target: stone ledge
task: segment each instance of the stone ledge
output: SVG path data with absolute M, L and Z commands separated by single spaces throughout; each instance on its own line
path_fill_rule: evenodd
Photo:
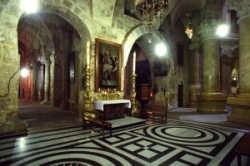
M 27 123 L 26 121 L 22 121 L 17 119 L 15 120 L 14 120 L 10 122 L 8 122 L 0 123 L 0 136 L 8 135 L 13 134 L 19 133 L 23 133 L 27 132 Z
M 249 98 L 247 97 L 235 96 L 237 97 L 228 97 L 227 100 L 227 104 L 229 105 L 233 105 L 231 106 L 235 105 L 243 107 L 249 107 L 250 109 L 250 96 Z
M 225 109 L 227 97 L 225 94 L 221 93 L 204 93 L 202 94 L 197 96 L 198 100 L 198 106 L 197 110 L 198 112 L 207 113 L 225 113 Z
M 228 117 L 228 121 L 234 122 L 246 125 L 250 125 L 250 99 L 249 95 L 248 97 L 244 95 L 238 95 L 240 96 L 232 97 L 228 97 L 227 100 L 227 104 L 231 106 L 232 107 L 232 111 L 230 115 Z
M 227 95 L 223 93 L 203 93 L 197 96 L 199 100 L 208 101 L 226 101 L 227 97 Z
M 228 121 L 241 124 L 245 125 L 249 125 L 250 127 L 250 117 L 248 117 L 244 115 L 238 115 L 230 114 L 227 119 L 228 119 Z

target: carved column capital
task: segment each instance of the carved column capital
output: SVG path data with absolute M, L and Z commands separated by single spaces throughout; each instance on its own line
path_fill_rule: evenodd
M 198 41 L 193 42 L 192 40 L 192 43 L 188 45 L 189 50 L 199 49 L 200 48 L 200 44 L 199 41 Z
M 198 29 L 198 33 L 200 36 L 202 41 L 211 39 L 215 39 L 217 38 L 216 34 L 215 36 L 216 28 L 220 20 L 220 13 L 218 11 L 208 10 L 204 10 L 201 14 L 201 19 L 200 17 L 201 23 Z
M 224 48 L 222 47 L 220 51 L 221 56 L 222 55 L 226 55 L 229 59 L 230 58 L 233 56 L 233 51 L 229 48 Z
M 51 63 L 54 63 L 55 59 L 55 54 L 50 54 L 50 56 L 48 57 Z
M 45 59 L 45 63 L 49 65 L 51 64 L 51 61 L 50 56 L 46 56 Z
M 200 36 L 202 41 L 208 40 L 211 39 L 215 39 L 218 37 L 215 35 L 216 27 L 215 25 L 207 24 L 201 24 L 199 28 L 199 34 Z
M 239 17 L 239 21 L 245 18 L 250 17 L 250 1 L 248 0 L 230 0 L 228 1 L 229 7 L 232 11 L 233 10 L 237 11 L 237 16 Z
M 231 58 L 226 55 L 222 55 L 220 58 L 221 61 L 221 65 L 232 65 L 234 61 L 231 59 L 233 58 Z

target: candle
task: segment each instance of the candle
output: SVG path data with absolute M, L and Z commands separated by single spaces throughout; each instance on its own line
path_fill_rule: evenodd
M 86 54 L 86 64 L 89 65 L 90 63 L 90 50 L 89 52 L 90 48 L 90 43 L 91 42 L 87 41 Z
M 135 73 L 136 59 L 136 52 L 134 52 L 133 55 L 133 71 L 132 69 L 133 73 Z

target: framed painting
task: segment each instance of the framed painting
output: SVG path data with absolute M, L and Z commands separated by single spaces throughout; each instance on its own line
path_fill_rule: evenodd
M 120 90 L 121 85 L 120 87 L 121 81 L 120 83 L 121 67 L 121 45 L 116 43 L 111 42 L 100 39 L 96 39 L 95 42 L 95 46 L 96 46 L 95 50 L 96 58 L 96 76 L 95 89 L 96 91 L 103 90 L 116 90 L 114 89 Z
M 153 71 L 154 77 L 158 77 L 167 76 L 169 71 L 169 64 L 167 63 L 168 62 L 162 59 L 156 59 L 153 63 Z

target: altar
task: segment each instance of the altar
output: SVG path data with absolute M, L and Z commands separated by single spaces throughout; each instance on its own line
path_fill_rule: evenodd
M 131 104 L 130 100 L 124 99 L 121 99 L 117 100 L 95 100 L 94 103 L 94 108 L 99 111 L 102 111 L 103 113 L 104 119 L 106 120 L 119 118 L 123 118 L 124 116 L 124 112 L 125 108 L 131 108 Z

